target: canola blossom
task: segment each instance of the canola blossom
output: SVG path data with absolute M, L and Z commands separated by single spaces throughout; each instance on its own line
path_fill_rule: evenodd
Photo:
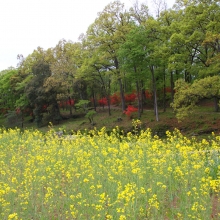
M 208 140 L 197 141 L 193 139 L 188 139 L 180 134 L 177 130 L 172 133 L 168 132 L 166 139 L 161 139 L 157 136 L 152 136 L 151 130 L 139 131 L 136 127 L 141 123 L 137 122 L 132 133 L 125 135 L 116 127 L 109 136 L 105 129 L 89 131 L 85 134 L 77 133 L 72 140 L 64 136 L 60 138 L 56 137 L 53 130 L 43 135 L 40 131 L 27 131 L 22 132 L 18 129 L 10 130 L 0 130 L 0 219 L 82 219 L 136 219 L 216 219 L 220 219 L 220 204 L 219 200 L 220 184 L 220 137 L 214 135 Z

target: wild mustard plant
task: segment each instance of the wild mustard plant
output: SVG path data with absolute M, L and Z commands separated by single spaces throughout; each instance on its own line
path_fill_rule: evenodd
M 176 130 L 172 133 L 167 131 L 167 138 L 162 140 L 157 136 L 152 136 L 149 129 L 125 134 L 117 127 L 108 135 L 105 129 L 89 131 L 84 134 L 78 132 L 74 139 L 69 139 L 64 136 L 58 138 L 52 129 L 45 135 L 37 131 L 26 131 L 22 132 L 18 129 L 12 130 L 0 130 L 0 219 L 108 219 L 210 219 L 213 215 L 213 200 L 219 200 L 220 182 L 220 157 L 219 153 L 220 137 L 213 134 L 210 140 L 197 141 L 193 139 L 189 140 Z M 141 125 L 138 121 L 133 121 L 134 130 Z M 217 220 L 219 211 L 216 207 L 215 216 Z

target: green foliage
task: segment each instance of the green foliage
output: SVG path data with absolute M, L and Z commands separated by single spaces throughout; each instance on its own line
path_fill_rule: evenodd
M 96 19 L 89 27 L 85 35 L 81 35 L 80 42 L 75 43 L 61 39 L 54 48 L 44 49 L 39 47 L 25 58 L 19 54 L 19 68 L 5 70 L 0 73 L 0 108 L 13 110 L 17 107 L 23 109 L 27 107 L 36 108 L 37 120 L 42 120 L 42 108 L 45 104 L 50 110 L 48 118 L 52 120 L 59 120 L 60 116 L 58 102 L 72 98 L 85 100 L 98 97 L 109 97 L 112 93 L 120 91 L 121 105 L 123 110 L 125 110 L 124 92 L 136 90 L 137 95 L 147 88 L 154 92 L 154 100 L 155 113 L 158 121 L 157 97 L 166 104 L 166 97 L 173 97 L 174 82 L 178 79 L 184 79 L 177 82 L 175 99 L 172 105 L 176 112 L 179 119 L 183 118 L 193 111 L 198 101 L 203 97 L 218 98 L 218 84 L 205 76 L 219 76 L 220 68 L 220 36 L 219 32 L 220 26 L 220 3 L 216 0 L 205 1 L 192 0 L 188 1 L 178 0 L 175 7 L 171 10 L 161 11 L 156 18 L 149 15 L 147 5 L 142 4 L 138 8 L 138 4 L 126 11 L 124 4 L 119 1 L 110 2 L 98 15 Z M 172 95 L 163 95 L 164 87 L 171 87 Z M 78 103 L 75 107 L 83 108 L 87 113 L 87 103 Z M 193 84 L 184 84 L 184 81 Z M 141 102 L 138 98 L 138 107 Z M 70 115 L 72 111 L 70 106 Z M 201 81 L 204 77 L 205 81 Z
M 28 99 L 27 98 L 25 94 L 21 95 L 19 99 L 16 100 L 15 107 L 18 108 L 19 108 L 23 109 L 29 105 Z
M 94 118 L 94 116 L 97 112 L 93 110 L 90 110 L 90 112 L 89 110 L 85 116 L 87 118 L 88 118 L 90 123 L 93 124 L 94 124 L 93 116 Z
M 75 104 L 76 109 L 77 108 L 80 108 L 84 110 L 84 112 L 87 112 L 88 110 L 88 104 L 91 102 L 88 100 L 79 100 L 79 102 Z
M 173 103 L 171 105 L 176 113 L 176 118 L 177 116 L 178 120 L 182 120 L 195 110 L 196 105 L 198 101 L 204 98 L 220 98 L 220 76 L 215 76 L 211 77 L 207 77 L 203 79 L 197 80 L 195 80 L 192 84 L 186 83 L 183 79 L 176 81 L 175 88 L 176 92 L 175 94 Z
M 16 75 L 18 71 L 14 69 L 4 70 L 4 74 L 0 75 L 0 108 L 8 108 L 12 110 L 16 109 L 15 108 L 16 98 L 17 100 L 19 96 L 17 94 L 15 90 L 11 79 Z

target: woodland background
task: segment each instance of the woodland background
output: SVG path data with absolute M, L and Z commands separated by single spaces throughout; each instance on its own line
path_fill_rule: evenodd
M 23 120 L 25 116 L 30 115 L 39 128 L 46 122 L 56 123 L 63 119 L 62 109 L 68 109 L 70 118 L 74 115 L 73 109 L 82 109 L 88 119 L 93 123 L 93 116 L 96 112 L 98 106 L 107 106 L 109 117 L 112 113 L 113 106 L 117 106 L 130 117 L 133 112 L 137 112 L 137 118 L 141 119 L 144 109 L 153 107 L 156 121 L 160 120 L 158 108 L 165 112 L 168 107 L 172 107 L 179 121 L 183 120 L 193 112 L 198 102 L 205 99 L 212 100 L 215 111 L 219 111 L 220 85 L 220 3 L 216 0 L 192 0 L 186 1 L 178 0 L 172 9 L 167 9 L 165 4 L 158 5 L 156 15 L 152 16 L 149 12 L 147 5 L 137 3 L 127 11 L 121 1 L 115 1 L 106 6 L 98 15 L 96 19 L 88 28 L 87 32 L 81 35 L 78 42 L 73 42 L 62 39 L 52 48 L 44 49 L 39 47 L 26 57 L 18 55 L 18 67 L 0 71 L 0 112 L 10 120 L 19 117 Z

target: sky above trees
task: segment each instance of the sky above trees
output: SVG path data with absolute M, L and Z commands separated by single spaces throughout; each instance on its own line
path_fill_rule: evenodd
M 0 26 L 1 30 L 0 45 L 0 71 L 6 69 L 11 66 L 16 67 L 18 62 L 17 57 L 18 54 L 22 54 L 26 57 L 30 53 L 39 46 L 45 49 L 53 47 L 62 39 L 77 41 L 81 33 L 85 33 L 89 25 L 93 23 L 96 17 L 98 12 L 102 11 L 107 4 L 111 2 L 110 0 L 93 0 L 95 1 L 87 0 L 53 0 L 55 1 L 47 0 L 40 0 L 36 1 L 24 0 L 17 1 L 17 0 L 0 1 Z M 153 13 L 154 11 L 153 0 L 139 0 L 139 2 L 143 2 L 147 4 Z M 129 8 L 134 4 L 135 0 L 120 0 Z M 172 7 L 175 0 L 166 0 L 168 7 Z

